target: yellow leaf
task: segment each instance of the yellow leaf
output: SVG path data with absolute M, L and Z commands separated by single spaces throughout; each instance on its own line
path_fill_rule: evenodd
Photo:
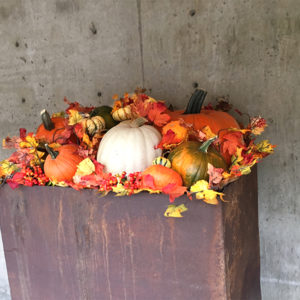
M 231 159 L 232 165 L 235 165 L 244 160 L 243 155 L 242 157 L 242 153 L 243 149 L 238 147 L 236 151 L 235 155 L 233 155 Z
M 168 207 L 164 214 L 165 217 L 170 217 L 181 218 L 184 217 L 180 214 L 188 210 L 184 204 L 178 205 L 178 206 L 171 204 L 173 205 L 168 205 Z
M 251 132 L 251 130 L 249 129 L 244 129 L 230 128 L 230 131 L 235 131 L 243 133 L 241 134 L 246 134 L 247 132 Z
M 52 149 L 56 149 L 60 147 L 62 145 L 58 143 L 52 143 L 47 146 L 51 147 Z
M 82 141 L 87 144 L 89 148 L 93 148 L 93 145 L 92 140 L 91 142 L 89 137 L 85 132 L 83 135 Z
M 52 118 L 60 117 L 63 118 L 65 117 L 65 112 L 64 111 L 60 111 L 62 112 L 54 113 L 52 114 Z
M 68 187 L 68 186 L 65 182 L 61 181 L 62 182 L 54 181 L 50 181 L 50 185 L 62 187 Z
M 80 114 L 77 110 L 69 110 L 70 116 L 69 115 L 69 120 L 68 124 L 70 125 L 74 125 L 81 121 L 82 120 L 82 116 Z
M 18 170 L 18 166 L 13 163 L 8 161 L 9 160 L 5 160 L 1 162 L 1 171 L 2 175 L 0 177 L 5 176 L 7 176 L 11 174 L 15 171 Z
M 268 140 L 263 140 L 263 141 L 257 144 L 256 147 L 259 152 L 268 153 L 270 154 L 274 152 L 274 148 L 276 147 L 275 145 L 271 145 Z
M 28 136 L 30 135 L 26 136 L 25 141 L 21 141 L 19 144 L 20 148 L 31 148 L 34 150 L 30 152 L 32 153 L 36 150 L 35 149 L 38 145 L 37 141 L 36 140 L 33 136 Z
M 129 194 L 129 191 L 126 189 L 124 187 L 121 183 L 116 184 L 118 185 L 112 187 L 114 193 L 116 193 L 116 196 L 124 196 Z
M 222 193 L 218 192 L 209 189 L 209 184 L 207 181 L 203 180 L 198 180 L 190 189 L 190 190 L 192 193 L 196 193 L 196 197 L 197 199 L 201 199 L 205 202 L 209 204 L 213 204 L 214 205 L 218 204 L 218 200 L 217 197 L 219 196 L 222 201 L 224 201 L 223 196 L 225 195 Z
M 207 139 L 210 139 L 216 136 L 217 135 L 213 133 L 208 125 L 205 126 L 205 127 L 200 130 L 205 134 Z
M 78 164 L 77 169 L 75 176 L 77 175 L 79 176 L 83 176 L 93 174 L 91 173 L 95 172 L 95 166 L 93 162 L 92 162 L 90 158 L 87 158 L 83 160 Z
M 191 186 L 190 191 L 193 193 L 203 191 L 208 189 L 209 185 L 210 184 L 206 181 L 204 180 L 200 180 L 195 183 L 195 184 Z

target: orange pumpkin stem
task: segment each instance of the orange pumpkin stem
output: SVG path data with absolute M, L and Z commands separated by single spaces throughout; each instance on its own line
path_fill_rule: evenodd
M 183 114 L 197 114 L 201 112 L 202 106 L 207 94 L 208 93 L 204 90 L 200 89 L 196 89 L 194 93 L 192 95 L 189 101 L 185 111 Z
M 53 123 L 49 114 L 45 108 L 44 110 L 42 110 L 40 114 L 41 114 L 42 123 L 43 123 L 45 129 L 49 131 L 53 130 L 55 127 L 54 123 Z
M 57 155 L 58 157 L 59 152 L 55 151 L 49 146 L 47 145 L 49 144 L 45 144 L 45 146 L 46 150 L 51 157 L 52 159 L 56 159 Z

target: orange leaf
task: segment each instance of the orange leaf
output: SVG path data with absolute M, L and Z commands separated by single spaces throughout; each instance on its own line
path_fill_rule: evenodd
M 152 107 L 149 111 L 148 116 L 149 120 L 153 122 L 156 126 L 161 127 L 167 123 L 170 119 L 171 117 L 167 114 L 162 112 L 166 111 L 167 108 L 164 103 L 160 102 L 155 102 L 157 103 L 153 103 Z
M 221 151 L 222 155 L 226 155 L 227 153 L 231 156 L 235 154 L 237 150 L 237 147 L 243 148 L 244 150 L 245 146 L 243 142 L 243 135 L 241 132 L 237 131 L 234 131 L 223 135 L 222 138 L 221 147 Z

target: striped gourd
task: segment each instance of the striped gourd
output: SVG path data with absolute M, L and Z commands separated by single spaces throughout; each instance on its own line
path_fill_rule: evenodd
M 88 135 L 93 136 L 97 133 L 98 133 L 105 129 L 105 121 L 103 117 L 99 116 L 93 116 L 95 117 L 87 118 L 83 119 L 81 122 L 82 125 Z
M 171 168 L 171 164 L 170 160 L 167 159 L 167 158 L 160 156 L 156 158 L 155 158 L 152 163 L 154 165 L 161 165 L 167 167 L 167 168 Z
M 123 121 L 127 120 L 132 119 L 133 116 L 132 111 L 130 106 L 126 106 L 118 109 L 112 113 L 112 116 L 114 120 L 119 121 Z

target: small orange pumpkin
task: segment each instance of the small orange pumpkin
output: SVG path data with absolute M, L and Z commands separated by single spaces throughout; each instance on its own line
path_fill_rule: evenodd
M 175 120 L 168 123 L 162 128 L 162 134 L 165 135 L 166 135 L 169 130 L 172 130 L 175 134 L 175 138 L 174 143 L 178 143 L 181 142 L 187 138 L 188 134 L 188 130 L 186 127 L 182 126 L 180 121 L 179 120 Z
M 70 144 L 61 146 L 55 150 L 54 150 L 47 145 L 49 144 L 45 144 L 46 149 L 49 154 L 46 159 L 44 165 L 44 171 L 46 176 L 50 178 L 51 181 L 59 182 L 64 181 L 71 181 L 76 172 L 77 166 L 83 159 L 77 152 L 78 146 L 74 144 Z
M 143 177 L 147 175 L 151 175 L 153 177 L 155 186 L 159 189 L 162 189 L 169 184 L 175 184 L 181 186 L 182 184 L 182 179 L 180 175 L 175 171 L 171 169 L 161 165 L 152 165 L 146 169 L 142 172 Z
M 61 117 L 56 117 L 50 118 L 50 117 L 49 113 L 45 110 L 44 109 L 41 113 L 42 123 L 38 128 L 35 135 L 36 139 L 42 142 L 47 143 L 53 143 L 55 142 L 60 143 L 60 134 L 65 128 L 65 119 Z

